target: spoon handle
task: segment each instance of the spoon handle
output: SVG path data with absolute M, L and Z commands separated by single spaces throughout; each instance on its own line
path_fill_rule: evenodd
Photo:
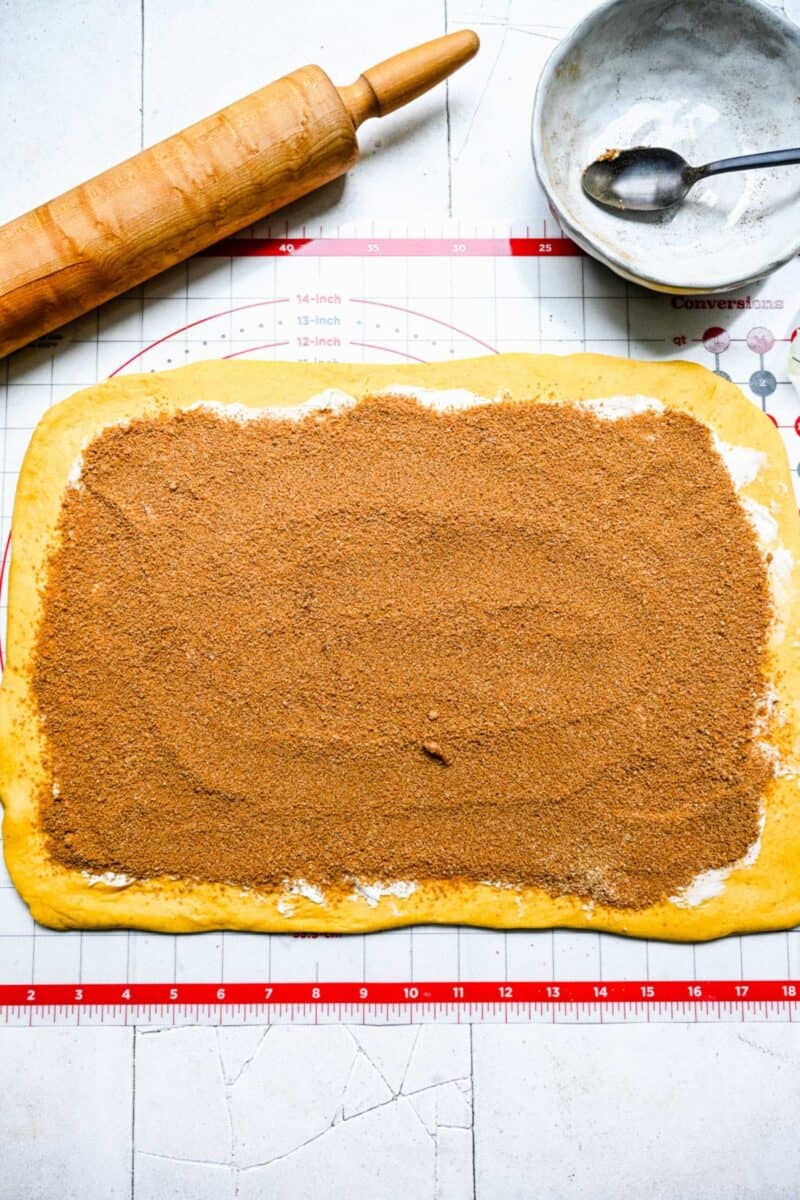
M 791 148 L 722 159 L 691 169 L 696 179 L 727 172 L 793 164 L 800 164 L 800 148 Z

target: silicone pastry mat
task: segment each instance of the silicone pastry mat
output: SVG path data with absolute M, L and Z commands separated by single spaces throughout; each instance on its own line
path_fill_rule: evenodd
M 776 422 L 784 436 L 796 481 L 800 456 L 800 401 L 788 378 L 790 321 L 800 289 L 800 265 L 796 261 L 761 285 L 724 297 L 662 297 L 625 285 L 545 227 L 539 230 L 461 225 L 412 231 L 390 227 L 290 233 L 266 228 L 216 247 L 1 364 L 3 482 L 2 523 L 4 582 L 9 555 L 10 518 L 18 469 L 33 428 L 45 408 L 81 387 L 126 371 L 159 370 L 207 358 L 240 357 L 310 361 L 422 362 L 516 350 L 563 353 L 587 350 L 645 359 L 687 358 L 725 373 Z M 427 927 L 353 936 L 206 934 L 179 937 L 141 933 L 55 933 L 35 926 L 3 870 L 0 879 L 0 1021 L 260 1019 L 519 1019 L 792 1018 L 800 979 L 800 931 L 727 938 L 703 945 L 651 943 L 589 932 L 507 932 Z

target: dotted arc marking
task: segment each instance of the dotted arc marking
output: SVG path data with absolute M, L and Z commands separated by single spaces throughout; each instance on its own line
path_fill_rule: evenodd
M 181 333 L 215 319 L 250 309 L 288 302 L 288 296 L 279 298 L 259 301 L 237 306 L 211 314 L 188 323 L 170 332 L 155 340 L 132 355 L 109 374 L 108 378 L 112 378 L 121 372 L 132 363 L 151 350 Z
M 448 322 L 425 313 L 402 306 L 364 298 L 352 297 L 350 302 L 384 308 L 414 316 L 437 324 L 475 342 L 494 354 L 499 354 L 498 349 L 475 335 L 471 334 L 467 331 L 455 326 Z

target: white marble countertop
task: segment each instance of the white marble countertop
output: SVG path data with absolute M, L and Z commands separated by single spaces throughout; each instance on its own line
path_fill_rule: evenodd
M 800 1029 L 790 1025 L 565 1026 L 206 1028 L 140 1032 L 124 1029 L 0 1029 L 0 1195 L 11 1200 L 167 1200 L 345 1198 L 445 1200 L 624 1200 L 647 1196 L 659 1200 L 790 1200 L 800 1188 L 800 1143 L 795 1132 L 800 1093 Z M 444 88 L 363 134 L 364 158 L 357 172 L 293 207 L 291 220 L 367 221 L 376 216 L 440 220 L 450 215 L 524 222 L 537 192 L 528 151 L 529 113 L 537 74 L 555 40 L 590 7 L 589 0 L 411 0 L 384 2 L 307 0 L 294 6 L 248 0 L 0 0 L 0 122 L 3 151 L 0 221 L 35 204 L 297 65 L 317 60 L 341 83 L 395 50 L 468 24 L 483 39 L 480 57 Z

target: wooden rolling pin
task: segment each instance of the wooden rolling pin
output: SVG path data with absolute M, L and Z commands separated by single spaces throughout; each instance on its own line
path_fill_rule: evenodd
M 0 228 L 0 358 L 347 171 L 360 157 L 355 129 L 369 117 L 384 116 L 424 93 L 474 56 L 480 44 L 474 32 L 462 31 L 425 43 L 365 71 L 354 84 L 338 89 L 319 67 L 306 65 Z

